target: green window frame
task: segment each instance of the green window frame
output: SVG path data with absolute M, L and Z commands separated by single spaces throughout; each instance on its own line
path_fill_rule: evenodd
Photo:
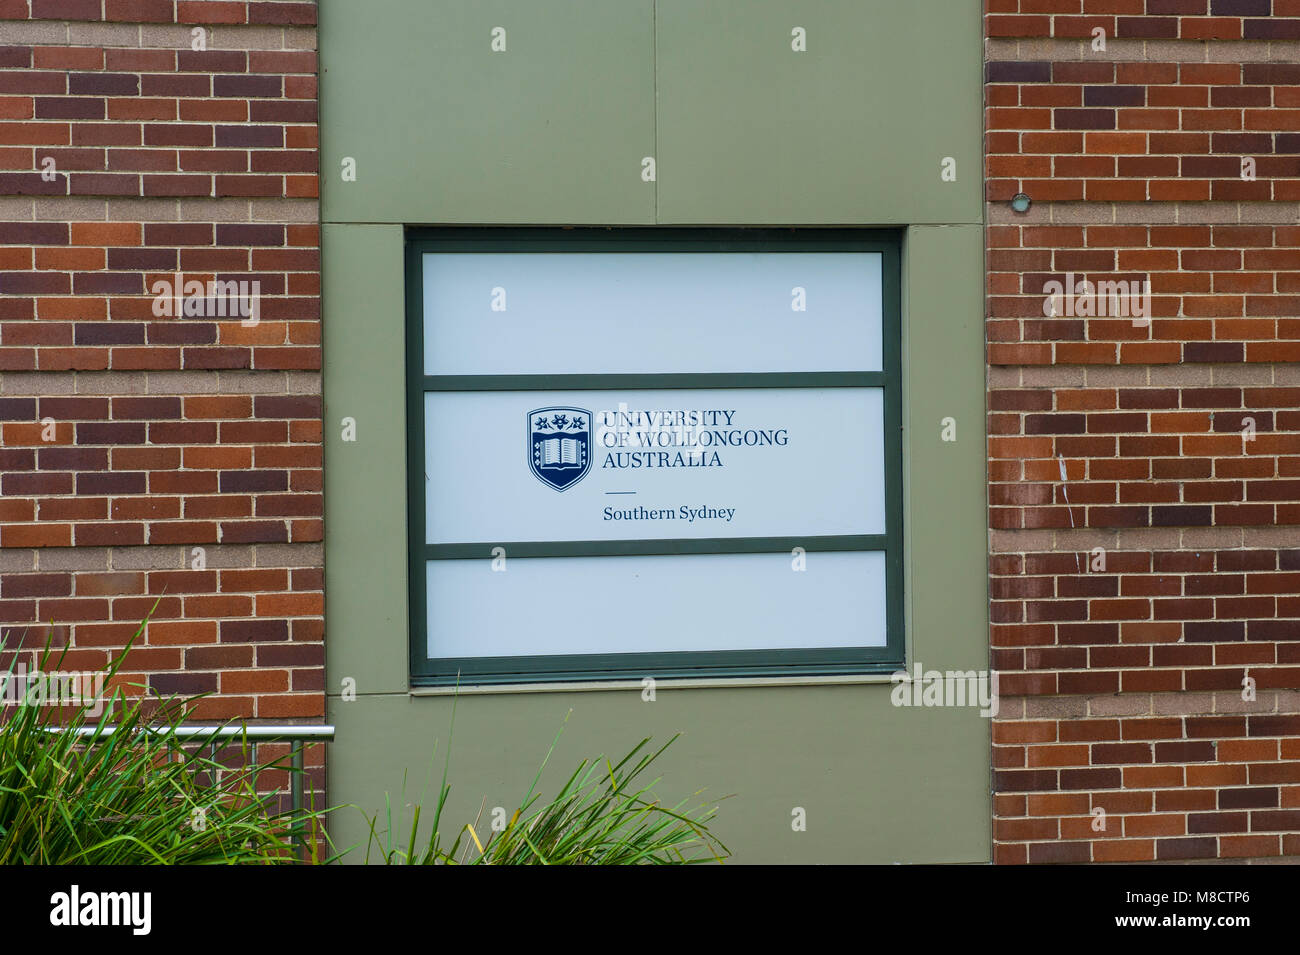
M 857 229 L 509 228 L 446 227 L 406 229 L 408 556 L 411 682 L 414 686 L 657 679 L 819 676 L 894 672 L 904 665 L 901 294 L 901 234 L 894 231 Z M 487 541 L 432 544 L 425 543 L 425 393 L 443 391 L 517 391 L 748 388 L 869 387 L 883 389 L 886 533 L 813 537 L 532 542 Z M 427 376 L 424 372 L 423 255 L 430 252 L 692 252 L 879 252 L 882 256 L 882 371 L 874 372 L 735 373 Z M 650 555 L 785 553 L 801 546 L 808 553 L 839 551 L 884 551 L 886 580 L 885 646 L 763 650 L 613 653 L 543 656 L 431 658 L 427 655 L 426 564 L 428 560 L 490 558 L 494 547 L 504 547 L 511 558 Z

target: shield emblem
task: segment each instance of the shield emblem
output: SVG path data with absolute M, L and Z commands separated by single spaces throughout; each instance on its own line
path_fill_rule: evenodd
M 591 459 L 591 413 L 584 409 L 569 407 L 544 407 L 529 412 L 527 426 L 529 463 L 532 474 L 545 484 L 558 491 L 563 491 L 580 481 L 589 471 Z

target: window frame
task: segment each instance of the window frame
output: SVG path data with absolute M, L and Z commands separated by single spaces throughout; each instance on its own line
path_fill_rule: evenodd
M 901 304 L 901 231 L 865 229 L 448 227 L 407 228 L 405 236 L 408 592 L 410 679 L 413 686 L 478 685 L 674 678 L 734 678 L 847 675 L 894 672 L 905 664 Z M 426 544 L 425 451 L 425 393 L 433 391 L 573 391 L 626 389 L 823 388 L 832 387 L 883 388 L 886 534 L 806 537 Z M 693 252 L 879 252 L 882 256 L 882 363 L 880 372 L 712 373 L 425 376 L 423 254 L 435 252 Z M 836 551 L 884 551 L 886 576 L 886 642 L 885 646 L 708 651 L 669 651 L 567 655 L 432 658 L 428 656 L 427 560 L 490 558 L 493 547 L 505 547 L 508 558 L 590 556 L 768 553 L 789 555 L 794 546 L 811 553 Z

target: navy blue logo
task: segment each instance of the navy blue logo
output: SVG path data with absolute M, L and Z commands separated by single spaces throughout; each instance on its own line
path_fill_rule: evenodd
M 590 469 L 591 413 L 584 409 L 568 407 L 548 407 L 534 410 L 528 413 L 529 459 L 531 472 L 542 482 L 558 491 L 563 491 L 580 481 Z

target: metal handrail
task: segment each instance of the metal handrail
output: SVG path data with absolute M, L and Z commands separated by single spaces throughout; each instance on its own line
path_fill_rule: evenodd
M 173 727 L 138 727 L 137 732 L 148 732 L 161 735 L 173 735 L 181 739 L 223 738 L 245 738 L 257 740 L 316 740 L 333 741 L 335 734 L 335 726 L 326 724 L 312 725 L 263 725 L 236 727 L 227 725 L 216 726 L 183 724 Z M 103 727 L 91 726 L 76 727 L 73 731 L 78 736 L 112 735 L 120 728 L 112 725 Z M 47 727 L 52 732 L 67 732 L 67 728 Z
M 306 845 L 302 822 L 303 803 L 304 743 L 311 741 L 329 742 L 335 739 L 335 726 L 328 724 L 232 726 L 193 725 L 182 724 L 174 727 L 137 727 L 132 731 L 172 737 L 184 741 L 196 740 L 210 743 L 212 760 L 216 761 L 220 741 L 234 739 L 250 740 L 254 747 L 252 755 L 255 764 L 257 742 L 292 741 L 291 758 L 291 825 L 292 837 L 300 856 L 305 857 Z M 120 727 L 110 726 L 82 726 L 71 729 L 77 737 L 105 737 L 114 735 Z M 47 731 L 54 733 L 67 732 L 67 728 L 47 727 Z

